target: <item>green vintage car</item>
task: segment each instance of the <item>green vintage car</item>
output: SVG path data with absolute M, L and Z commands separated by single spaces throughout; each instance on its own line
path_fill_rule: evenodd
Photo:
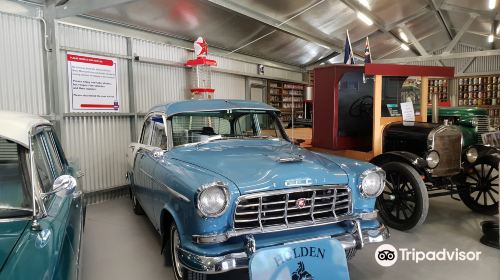
M 78 279 L 79 256 L 85 209 L 82 199 L 82 192 L 78 190 L 76 177 L 80 174 L 67 161 L 61 146 L 50 122 L 42 118 L 22 113 L 0 111 L 0 280 L 33 279 Z
M 442 123 L 446 120 L 451 124 L 457 125 L 461 130 L 463 137 L 463 146 L 466 147 L 476 144 L 482 144 L 481 134 L 489 132 L 489 118 L 487 110 L 481 108 L 461 107 L 441 107 L 439 110 L 439 122 Z M 431 109 L 428 109 L 428 122 L 431 122 L 432 118 L 432 113 Z

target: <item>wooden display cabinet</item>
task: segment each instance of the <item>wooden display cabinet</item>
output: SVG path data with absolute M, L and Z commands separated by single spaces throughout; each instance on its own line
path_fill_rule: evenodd
M 292 117 L 296 118 L 303 117 L 304 113 L 304 86 L 301 84 L 292 83 L 277 81 L 271 80 L 273 81 L 268 81 L 268 87 L 267 102 L 272 106 L 280 110 L 281 112 L 281 121 L 285 124 L 291 121 Z

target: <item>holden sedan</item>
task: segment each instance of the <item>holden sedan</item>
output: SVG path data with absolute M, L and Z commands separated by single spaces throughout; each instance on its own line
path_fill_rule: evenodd
M 50 122 L 40 117 L 21 113 L 0 111 L 0 279 L 78 279 L 79 256 L 85 208 L 82 203 L 82 192 L 77 189 L 76 173 L 74 168 L 68 164 L 61 146 Z
M 172 264 L 176 279 L 204 279 L 206 274 L 219 273 L 248 267 L 252 255 L 276 246 L 321 238 L 337 240 L 345 251 L 344 259 L 352 257 L 357 250 L 370 243 L 381 242 L 388 237 L 388 231 L 377 219 L 377 213 L 374 207 L 376 197 L 383 191 L 385 174 L 382 170 L 371 164 L 339 157 L 311 152 L 297 147 L 290 141 L 279 120 L 279 111 L 268 105 L 258 102 L 234 100 L 191 100 L 160 105 L 152 108 L 145 118 L 138 143 L 131 143 L 128 153 L 129 169 L 127 176 L 130 182 L 133 211 L 137 214 L 146 214 L 162 238 L 162 249 L 166 262 Z

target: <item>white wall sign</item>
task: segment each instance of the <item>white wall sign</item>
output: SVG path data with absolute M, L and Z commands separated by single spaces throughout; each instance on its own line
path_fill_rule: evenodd
M 67 52 L 68 74 L 68 79 L 70 99 L 70 112 L 101 112 L 106 111 L 117 112 L 120 106 L 119 101 L 117 85 L 117 77 L 116 66 L 117 62 L 115 58 L 100 57 L 84 54 Z

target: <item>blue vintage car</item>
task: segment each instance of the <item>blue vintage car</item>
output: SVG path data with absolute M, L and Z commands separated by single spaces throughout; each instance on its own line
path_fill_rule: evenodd
M 165 261 L 172 264 L 176 279 L 204 279 L 206 274 L 219 273 L 247 267 L 250 256 L 260 249 L 318 238 L 334 238 L 341 242 L 348 258 L 352 257 L 357 250 L 370 243 L 381 242 L 388 237 L 388 231 L 377 219 L 377 213 L 374 209 L 375 199 L 383 190 L 385 174 L 382 170 L 371 164 L 334 156 L 316 153 L 296 147 L 287 136 L 278 118 L 279 111 L 271 106 L 258 102 L 235 100 L 190 100 L 160 105 L 152 108 L 145 118 L 138 142 L 130 144 L 128 153 L 129 167 L 127 177 L 130 181 L 133 209 L 136 214 L 146 214 L 162 238 Z
M 82 192 L 78 190 L 76 178 L 80 174 L 68 163 L 51 123 L 43 118 L 23 113 L 0 111 L 0 280 L 49 279 L 77 279 L 79 274 L 79 256 L 85 209 L 82 203 Z

